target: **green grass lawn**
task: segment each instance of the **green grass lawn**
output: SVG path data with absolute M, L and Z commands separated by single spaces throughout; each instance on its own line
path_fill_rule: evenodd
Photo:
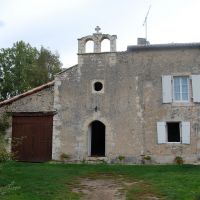
M 54 200 L 75 199 L 79 199 L 78 194 L 72 193 L 70 189 L 75 184 L 79 184 L 75 181 L 81 177 L 91 176 L 92 173 L 98 178 L 98 174 L 111 174 L 114 176 L 123 175 L 126 180 L 142 180 L 142 184 L 128 189 L 130 190 L 127 193 L 127 199 L 142 199 L 138 196 L 145 192 L 151 192 L 163 197 L 163 199 L 174 200 L 200 200 L 200 166 L 186 165 L 179 166 L 177 165 L 156 165 L 150 166 L 142 165 L 144 166 L 134 165 L 113 165 L 101 164 L 97 165 L 77 164 L 68 164 L 30 163 L 9 162 L 0 164 L 0 200 Z M 14 181 L 14 186 L 17 186 L 16 190 L 10 191 L 9 193 L 2 195 L 2 188 L 9 184 Z

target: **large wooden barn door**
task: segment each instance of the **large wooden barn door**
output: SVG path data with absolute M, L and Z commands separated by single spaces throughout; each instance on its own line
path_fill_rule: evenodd
M 17 160 L 21 161 L 36 162 L 42 162 L 46 161 L 51 160 L 52 156 L 52 133 L 53 121 L 53 117 L 52 115 L 50 116 L 13 116 L 12 131 L 12 151 L 15 155 L 17 159 Z

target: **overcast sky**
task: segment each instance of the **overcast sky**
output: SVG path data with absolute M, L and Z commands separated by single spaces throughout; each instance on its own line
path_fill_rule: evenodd
M 134 45 L 137 41 L 137 37 L 145 37 L 145 30 L 143 24 L 146 14 L 150 5 L 151 7 L 148 18 L 148 39 L 151 44 L 157 43 L 186 42 L 200 42 L 200 0 L 0 0 L 0 48 L 4 48 L 11 47 L 14 42 L 22 40 L 34 46 L 39 48 L 41 45 L 53 51 L 58 51 L 64 67 L 69 67 L 77 63 L 77 56 L 78 44 L 77 39 L 95 32 L 94 29 L 98 24 L 101 28 L 101 32 L 107 34 L 115 34 L 118 36 L 117 43 L 117 51 L 125 51 L 128 45 Z

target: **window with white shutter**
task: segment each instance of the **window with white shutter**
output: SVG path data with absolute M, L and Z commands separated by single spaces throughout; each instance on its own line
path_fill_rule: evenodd
M 171 143 L 175 143 L 190 144 L 190 122 L 186 122 L 182 121 L 184 122 L 157 122 L 157 134 L 158 144 Z
M 190 85 L 189 76 L 177 76 L 166 75 L 162 76 L 162 91 L 163 103 L 180 102 L 189 102 L 190 100 L 190 90 L 189 92 Z M 200 102 L 200 90 L 197 88 L 200 88 L 200 75 L 194 75 L 193 74 L 192 79 L 193 85 L 192 83 L 193 92 L 194 102 Z
M 172 79 L 170 75 L 164 75 L 166 76 L 162 76 L 162 91 L 163 103 L 171 103 L 172 101 Z
M 189 100 L 189 77 L 187 76 L 173 76 L 173 101 L 184 102 L 190 101 Z
M 157 122 L 157 132 L 158 144 L 161 144 L 166 143 L 166 123 L 164 122 Z
M 182 131 L 181 129 L 182 135 L 182 143 L 185 144 L 190 144 L 190 122 L 183 122 L 181 123 L 182 127 Z
M 200 75 L 192 75 L 192 86 L 193 98 L 193 102 L 200 102 L 200 88 L 199 90 L 200 86 Z

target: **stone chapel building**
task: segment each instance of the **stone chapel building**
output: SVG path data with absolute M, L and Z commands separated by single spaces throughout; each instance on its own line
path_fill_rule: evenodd
M 6 136 L 10 142 L 9 149 L 17 153 L 18 160 L 25 161 L 38 162 L 52 160 L 60 160 L 63 155 L 70 161 L 74 162 L 104 160 L 110 163 L 119 162 L 119 158 L 123 157 L 125 163 L 141 163 L 141 155 L 151 156 L 152 163 L 173 163 L 175 156 L 181 156 L 186 163 L 194 163 L 200 159 L 200 43 L 168 44 L 162 44 L 152 45 L 141 39 L 138 40 L 138 45 L 128 46 L 125 52 L 116 52 L 116 35 L 102 34 L 97 27 L 95 34 L 78 39 L 78 64 L 57 74 L 54 81 L 33 89 L 13 98 L 0 102 L 0 114 L 5 112 L 10 113 L 10 126 Z M 101 42 L 105 39 L 110 40 L 110 52 L 101 52 Z M 85 45 L 90 40 L 94 41 L 94 53 L 85 53 Z M 22 138 L 20 145 L 14 145 L 16 140 Z

